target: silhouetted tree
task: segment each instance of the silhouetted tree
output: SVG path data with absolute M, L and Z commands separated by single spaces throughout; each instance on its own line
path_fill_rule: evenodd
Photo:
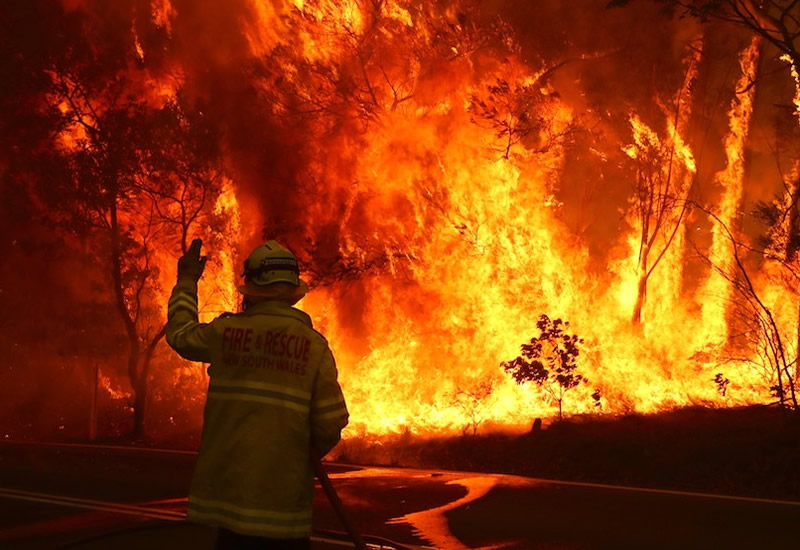
M 135 185 L 148 198 L 154 215 L 153 223 L 158 225 L 159 239 L 158 246 L 179 251 L 182 255 L 188 248 L 189 238 L 196 229 L 211 222 L 210 209 L 219 193 L 223 176 L 219 161 L 218 140 L 205 117 L 200 106 L 192 106 L 183 96 L 179 95 L 166 102 L 164 106 L 150 113 L 147 120 L 146 145 L 141 152 L 142 157 L 141 170 L 136 176 Z M 157 346 L 166 335 L 166 323 L 162 323 L 160 328 L 154 332 L 154 327 L 147 327 L 145 339 L 146 343 L 141 367 L 138 372 L 138 385 L 146 388 L 152 361 Z
M 192 111 L 178 99 L 166 101 L 141 98 L 137 78 L 144 80 L 149 76 L 131 69 L 133 51 L 120 48 L 119 37 L 99 36 L 88 26 L 81 27 L 86 36 L 76 34 L 70 48 L 44 70 L 49 92 L 43 97 L 47 108 L 61 114 L 55 132 L 64 167 L 60 179 L 42 177 L 39 193 L 65 230 L 80 233 L 98 254 L 98 264 L 107 267 L 113 299 L 127 339 L 127 374 L 133 393 L 134 435 L 143 435 L 150 364 L 158 342 L 163 338 L 163 304 L 157 303 L 156 284 L 159 269 L 154 254 L 165 247 L 184 249 L 190 228 L 198 225 L 220 175 L 214 164 L 214 141 L 202 123 L 199 111 Z
M 760 360 L 769 381 L 771 391 L 781 406 L 797 409 L 798 403 L 796 392 L 797 362 L 797 352 L 786 345 L 786 336 L 770 305 L 764 300 L 757 286 L 752 279 L 751 270 L 747 268 L 744 256 L 749 253 L 764 255 L 764 250 L 757 249 L 739 240 L 723 222 L 713 213 L 699 205 L 695 204 L 720 226 L 732 245 L 732 265 L 721 265 L 716 263 L 704 252 L 695 245 L 698 257 L 730 283 L 735 292 L 734 313 L 739 316 L 745 329 L 740 335 L 756 353 L 757 358 L 749 361 L 756 363 Z M 791 274 L 791 263 L 779 261 L 778 265 Z M 713 379 L 719 385 L 723 379 Z M 766 259 L 771 260 L 767 254 Z
M 508 159 L 513 147 L 521 143 L 534 152 L 543 153 L 558 145 L 566 143 L 577 129 L 577 125 L 572 123 L 563 124 L 556 120 L 555 108 L 559 97 L 557 93 L 547 93 L 543 91 L 544 85 L 541 78 L 531 83 L 521 84 L 512 84 L 502 79 L 497 79 L 494 84 L 487 86 L 485 95 L 473 95 L 468 109 L 473 123 L 486 127 L 495 132 L 495 136 L 502 145 L 498 150 L 504 158 Z M 544 74 L 549 75 L 551 70 Z
M 151 243 L 156 231 L 156 222 L 153 211 L 141 212 L 138 208 L 136 178 L 139 167 L 139 148 L 142 142 L 142 123 L 147 111 L 146 104 L 127 95 L 125 80 L 109 78 L 106 82 L 89 82 L 70 67 L 53 72 L 53 100 L 62 106 L 70 134 L 65 135 L 66 144 L 64 153 L 68 160 L 69 181 L 67 186 L 54 195 L 61 205 L 53 209 L 65 216 L 65 224 L 80 228 L 102 246 L 108 267 L 117 310 L 127 336 L 128 346 L 127 371 L 134 394 L 134 431 L 141 433 L 144 420 L 145 385 L 139 371 L 142 346 L 140 331 L 148 289 L 148 282 L 158 269 L 151 262 Z
M 489 412 L 487 406 L 486 401 L 494 391 L 498 382 L 497 378 L 492 377 L 473 384 L 458 387 L 451 396 L 452 404 L 463 413 L 466 421 L 462 429 L 462 435 L 466 435 L 467 431 L 471 429 L 472 436 L 476 436 L 480 425 L 484 422 Z
M 577 372 L 577 360 L 583 340 L 576 335 L 569 332 L 569 323 L 558 319 L 551 320 L 546 314 L 542 314 L 536 324 L 540 334 L 534 337 L 526 344 L 521 345 L 521 355 L 510 361 L 501 363 L 501 367 L 511 374 L 518 384 L 533 382 L 547 392 L 557 404 L 559 421 L 563 415 L 562 406 L 565 393 L 583 383 L 588 383 L 587 378 Z

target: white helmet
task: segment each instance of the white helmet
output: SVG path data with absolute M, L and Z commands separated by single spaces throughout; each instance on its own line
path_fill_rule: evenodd
M 273 239 L 255 248 L 244 263 L 244 285 L 239 285 L 239 291 L 246 295 L 270 297 L 282 297 L 299 299 L 309 291 L 306 283 L 300 279 L 297 259 L 292 252 L 282 246 Z M 295 288 L 287 290 L 285 285 L 275 285 L 275 283 L 287 283 Z

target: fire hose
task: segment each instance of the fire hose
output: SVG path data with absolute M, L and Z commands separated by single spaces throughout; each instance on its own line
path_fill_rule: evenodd
M 367 550 L 366 544 L 361 536 L 355 529 L 353 525 L 345 511 L 344 506 L 322 465 L 320 458 L 313 458 L 312 461 L 316 477 L 319 481 L 341 523 L 349 535 L 357 550 Z

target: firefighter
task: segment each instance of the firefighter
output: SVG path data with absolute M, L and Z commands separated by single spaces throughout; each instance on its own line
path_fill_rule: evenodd
M 338 380 L 334 358 L 325 338 L 313 329 L 310 316 L 292 306 L 308 292 L 308 285 L 300 279 L 296 256 L 273 240 L 256 247 L 244 263 L 244 284 L 239 287 L 245 306 L 240 314 L 223 314 L 209 323 L 198 323 L 197 285 L 207 261 L 200 254 L 202 242 L 197 238 L 178 262 L 178 279 L 168 303 L 167 343 L 184 358 L 209 364 L 210 382 L 205 406 L 201 445 L 190 490 L 188 513 L 189 520 L 218 527 L 217 548 L 262 548 L 311 549 L 311 507 L 314 488 L 312 459 L 326 455 L 340 439 L 340 432 L 348 422 L 348 413 Z

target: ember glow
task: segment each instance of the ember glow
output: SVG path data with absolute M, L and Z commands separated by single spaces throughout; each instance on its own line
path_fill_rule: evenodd
M 188 234 L 172 242 L 153 234 L 152 259 L 159 271 L 143 298 L 157 310 L 150 314 L 154 332 L 161 326 L 180 248 L 193 236 L 203 237 L 212 260 L 201 284 L 202 321 L 238 308 L 235 287 L 243 254 L 263 238 L 276 238 L 298 254 L 314 290 L 300 303 L 331 342 L 352 414 L 348 435 L 461 431 L 470 418 L 494 429 L 518 429 L 555 412 L 553 401 L 535 385 L 518 386 L 498 365 L 519 355 L 520 346 L 534 336 L 539 315 L 563 319 L 584 340 L 578 370 L 590 380 L 567 393 L 566 414 L 652 412 L 688 405 L 731 406 L 775 401 L 775 352 L 741 313 L 737 249 L 757 297 L 782 338 L 783 386 L 795 378 L 798 333 L 798 285 L 787 281 L 780 263 L 758 252 L 758 237 L 768 231 L 751 219 L 757 201 L 770 201 L 797 181 L 797 133 L 776 137 L 775 104 L 797 105 L 796 70 L 763 40 L 735 27 L 670 16 L 649 3 L 612 10 L 580 2 L 561 13 L 556 2 L 538 12 L 514 2 L 500 2 L 491 9 L 469 1 L 237 0 L 222 10 L 203 3 L 173 0 L 130 1 L 114 17 L 97 1 L 64 2 L 68 13 L 86 14 L 88 27 L 130 17 L 129 62 L 116 70 L 131 82 L 128 92 L 150 110 L 184 100 L 195 106 L 218 137 L 220 161 L 208 177 L 210 199 Z M 86 147 L 92 112 L 99 99 L 58 71 L 49 73 L 70 102 L 51 94 L 46 99 L 74 121 L 59 130 L 55 144 L 66 152 Z M 121 217 L 137 241 L 148 241 L 154 209 L 168 220 L 186 219 L 185 203 L 147 194 L 127 197 Z M 172 367 L 158 370 L 151 389 L 155 396 L 175 393 L 192 378 L 192 400 L 203 401 L 203 370 L 180 362 L 160 343 L 156 355 Z M 469 404 L 458 397 L 489 388 Z M 194 183 L 176 180 L 175 185 L 191 195 Z M 638 24 L 628 40 L 619 29 Z M 720 373 L 730 384 L 714 383 Z

